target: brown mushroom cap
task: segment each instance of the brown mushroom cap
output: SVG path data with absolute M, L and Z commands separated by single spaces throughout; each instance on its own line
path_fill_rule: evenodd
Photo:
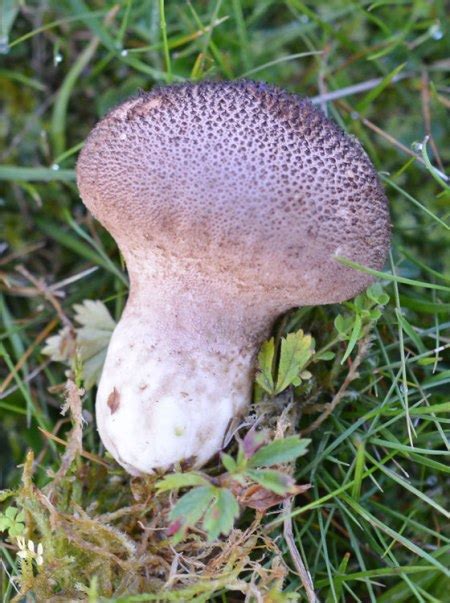
M 127 101 L 109 113 L 94 129 L 80 155 L 77 168 L 79 190 L 86 205 L 115 238 L 129 264 L 157 256 L 184 263 L 215 278 L 269 297 L 283 309 L 291 306 L 339 302 L 360 292 L 372 279 L 365 274 L 342 266 L 334 256 L 343 256 L 371 268 L 381 269 L 389 246 L 389 219 L 387 201 L 374 168 L 358 141 L 347 135 L 307 100 L 265 84 L 246 81 L 230 82 L 206 82 L 161 88 Z

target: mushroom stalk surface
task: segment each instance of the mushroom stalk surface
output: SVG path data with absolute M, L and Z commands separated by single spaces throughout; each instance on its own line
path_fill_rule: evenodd
M 222 280 L 221 286 L 190 271 L 184 276 L 181 266 L 168 283 L 152 275 L 140 273 L 140 279 L 145 278 L 146 288 L 136 288 L 128 301 L 122 317 L 111 339 L 97 398 L 97 421 L 100 434 L 105 444 L 115 457 L 131 474 L 148 473 L 156 467 L 166 468 L 183 459 L 198 467 L 203 464 L 222 447 L 224 436 L 234 419 L 241 416 L 250 400 L 256 352 L 259 344 L 265 337 L 279 310 L 274 308 L 261 313 L 250 298 L 244 303 L 241 292 Z
M 340 255 L 376 270 L 383 266 L 390 243 L 387 201 L 373 166 L 359 143 L 341 130 L 308 101 L 274 87 L 255 82 L 206 82 L 161 88 L 122 103 L 95 126 L 81 153 L 77 165 L 78 186 L 84 202 L 116 240 L 126 261 L 131 287 L 125 311 L 113 334 L 99 386 L 96 405 L 97 422 L 101 438 L 116 460 L 132 474 L 150 473 L 157 468 L 167 469 L 184 460 L 199 467 L 221 449 L 227 429 L 245 410 L 250 400 L 256 353 L 277 316 L 295 306 L 337 303 L 356 295 L 371 283 L 371 276 L 343 266 L 335 258 Z

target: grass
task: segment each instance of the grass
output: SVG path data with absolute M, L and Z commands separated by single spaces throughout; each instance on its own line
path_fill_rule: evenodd
M 9 489 L 0 500 L 1 551 L 0 588 L 4 601 L 23 600 L 149 601 L 153 600 L 240 601 L 314 601 L 444 602 L 448 596 L 450 549 L 448 525 L 450 372 L 450 259 L 448 163 L 449 35 L 444 2 L 419 0 L 385 2 L 238 0 L 180 2 L 170 0 L 88 2 L 69 0 L 31 5 L 5 0 L 0 7 L 1 161 L 0 352 L 3 383 L 0 387 L 0 488 Z M 127 296 L 127 278 L 114 242 L 82 207 L 74 181 L 75 157 L 94 122 L 125 97 L 158 84 L 206 78 L 236 78 L 244 75 L 270 82 L 310 97 L 351 134 L 358 136 L 380 173 L 390 200 L 393 229 L 392 255 L 383 272 L 376 274 L 390 298 L 380 317 L 363 318 L 358 303 L 295 310 L 280 323 L 275 342 L 300 329 L 316 338 L 316 351 L 308 367 L 311 377 L 275 398 L 255 403 L 254 412 L 264 414 L 268 432 L 293 429 L 312 438 L 307 455 L 280 467 L 310 489 L 260 514 L 240 491 L 241 513 L 230 536 L 209 543 L 201 524 L 174 548 L 164 535 L 170 511 L 179 496 L 175 490 L 155 495 L 155 478 L 131 480 L 105 454 L 94 426 L 94 387 L 83 396 L 83 451 L 80 455 L 81 409 L 77 387 L 65 386 L 67 367 L 42 354 L 45 340 L 61 328 L 76 329 L 74 305 L 86 300 L 102 300 L 117 321 Z M 44 546 L 42 565 L 30 556 L 19 563 L 16 532 Z M 83 368 L 72 354 L 70 378 L 83 386 Z M 226 474 L 218 461 L 204 469 L 205 480 Z M 290 420 L 282 426 L 274 417 L 274 409 L 285 408 Z M 73 420 L 60 415 L 60 407 L 68 395 Z M 228 452 L 235 458 L 238 449 L 235 441 Z M 320 358 L 318 350 L 335 354 Z

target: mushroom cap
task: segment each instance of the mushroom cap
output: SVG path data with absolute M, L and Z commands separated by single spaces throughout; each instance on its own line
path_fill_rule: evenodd
M 196 271 L 251 292 L 261 300 L 265 295 L 284 306 L 332 303 L 353 297 L 372 281 L 368 275 L 341 265 L 335 256 L 343 256 L 371 268 L 381 269 L 391 240 L 387 201 L 374 168 L 359 142 L 345 133 L 307 100 L 266 84 L 242 80 L 230 82 L 205 82 L 164 87 L 128 100 L 111 111 L 92 131 L 80 155 L 77 167 L 78 184 L 84 203 L 117 240 L 131 270 L 133 262 L 169 261 L 180 270 Z

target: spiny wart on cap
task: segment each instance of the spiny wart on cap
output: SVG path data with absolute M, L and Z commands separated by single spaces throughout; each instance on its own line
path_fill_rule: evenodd
M 375 170 L 360 144 L 327 118 L 307 100 L 266 84 L 244 81 L 185 84 L 157 89 L 129 100 L 112 110 L 92 131 L 80 155 L 77 167 L 78 183 L 83 201 L 115 238 L 125 258 L 131 279 L 130 297 L 123 316 L 113 335 L 97 397 L 97 418 L 102 439 L 115 458 L 132 473 L 147 472 L 193 456 L 199 466 L 219 449 L 228 423 L 244 409 L 250 397 L 255 353 L 277 315 L 294 306 L 338 302 L 358 294 L 372 280 L 367 274 L 345 267 L 335 260 L 338 254 L 375 269 L 382 268 L 389 244 L 389 219 L 386 199 Z M 112 408 L 111 399 L 120 399 L 120 404 Z

